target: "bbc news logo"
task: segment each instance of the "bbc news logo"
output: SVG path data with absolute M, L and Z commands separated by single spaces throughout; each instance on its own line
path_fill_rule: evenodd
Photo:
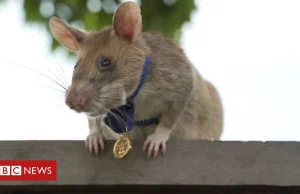
M 28 180 L 35 181 L 53 181 L 57 179 L 57 164 L 56 160 L 0 160 L 0 181 L 5 180 L 13 180 L 24 181 Z
M 26 175 L 27 174 L 33 174 L 31 175 L 40 174 L 46 174 L 51 175 L 52 173 L 51 167 L 37 167 L 35 166 L 31 167 L 13 166 L 0 166 L 0 176 L 21 176 L 22 174 Z

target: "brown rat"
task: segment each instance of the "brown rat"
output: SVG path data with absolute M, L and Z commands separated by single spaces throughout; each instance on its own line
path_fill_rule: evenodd
M 148 150 L 148 156 L 157 156 L 160 150 L 164 153 L 166 152 L 166 142 L 170 139 L 219 140 L 222 133 L 223 123 L 223 110 L 221 100 L 218 93 L 213 85 L 201 76 L 178 45 L 170 39 L 164 37 L 158 33 L 142 32 L 142 19 L 139 6 L 135 3 L 130 1 L 121 4 L 115 12 L 112 27 L 107 27 L 98 31 L 86 31 L 69 26 L 56 17 L 52 17 L 49 22 L 51 31 L 56 40 L 69 50 L 77 53 L 77 61 L 74 70 L 71 84 L 66 93 L 66 104 L 76 112 L 82 112 L 87 115 L 90 131 L 86 141 L 87 149 L 92 153 L 98 153 L 100 148 L 103 152 L 105 139 L 115 139 L 119 136 L 105 120 L 108 114 L 117 116 L 110 111 L 126 105 L 128 98 L 139 88 L 138 93 L 132 101 L 132 108 L 134 107 L 133 119 L 137 121 L 150 118 L 158 118 L 159 122 L 145 126 L 134 125 L 129 134 L 130 139 L 145 139 L 143 150 Z M 145 69 L 147 56 L 150 57 L 150 62 L 141 87 L 139 85 Z M 118 118 L 117 123 L 121 126 L 127 124 Z

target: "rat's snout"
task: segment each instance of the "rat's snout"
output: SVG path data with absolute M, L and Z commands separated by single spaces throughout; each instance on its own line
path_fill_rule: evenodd
M 68 105 L 70 109 L 75 109 L 73 110 L 79 111 L 85 108 L 87 104 L 87 96 L 82 93 L 71 91 L 70 91 L 67 96 L 66 100 L 66 104 Z

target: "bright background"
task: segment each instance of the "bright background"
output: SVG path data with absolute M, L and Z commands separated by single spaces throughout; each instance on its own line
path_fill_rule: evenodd
M 200 9 L 192 15 L 192 22 L 184 26 L 182 42 L 181 43 L 188 56 L 204 77 L 214 83 L 221 93 L 225 111 L 225 125 L 222 140 L 256 140 L 260 141 L 273 140 L 283 141 L 287 140 L 300 141 L 300 100 L 300 0 L 294 0 L 202 0 L 197 2 Z M 67 58 L 64 52 L 50 52 L 48 44 L 49 38 L 45 30 L 36 26 L 25 25 L 22 1 L 12 0 L 0 7 L 0 40 L 0 88 L 1 92 L 0 99 L 1 106 L 0 140 L 23 140 L 32 139 L 47 140 L 52 139 L 75 140 L 84 140 L 88 132 L 88 126 L 86 118 L 83 114 L 78 114 L 68 109 L 64 104 L 63 93 L 46 86 L 58 88 L 46 78 L 18 65 L 23 65 L 55 78 L 46 68 L 48 68 L 58 76 L 64 75 L 69 83 L 75 62 L 73 58 Z M 64 72 L 59 74 L 62 66 Z

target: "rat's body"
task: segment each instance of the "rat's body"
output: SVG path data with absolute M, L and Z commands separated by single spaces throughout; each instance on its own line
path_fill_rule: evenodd
M 176 112 L 180 115 L 176 121 L 176 125 L 170 134 L 170 138 L 183 139 L 194 139 L 217 140 L 220 138 L 222 130 L 222 108 L 219 96 L 216 90 L 212 84 L 202 78 L 196 69 L 192 66 L 182 50 L 173 42 L 169 39 L 165 38 L 158 33 L 153 33 L 145 32 L 141 34 L 140 41 L 146 45 L 150 50 L 151 62 L 149 73 L 144 84 L 134 102 L 136 109 L 135 120 L 141 120 L 156 117 L 162 114 L 162 112 L 166 115 Z M 150 135 L 154 133 L 157 125 L 152 125 L 148 126 L 135 126 L 129 133 L 130 139 L 145 139 Z M 120 137 L 108 128 L 103 128 L 108 131 L 104 132 L 107 139 L 114 139 Z M 184 109 L 180 101 L 188 104 Z
M 88 116 L 90 133 L 86 141 L 86 145 L 90 152 L 98 152 L 99 148 L 104 149 L 104 139 L 115 139 L 120 136 L 111 130 L 102 120 L 110 110 L 124 105 L 128 97 L 135 91 L 140 80 L 146 56 L 150 56 L 150 67 L 144 83 L 134 100 L 135 113 L 134 120 L 140 120 L 158 117 L 160 122 L 149 126 L 135 127 L 128 134 L 133 139 L 145 139 L 144 149 L 148 149 L 148 155 L 154 154 L 155 158 L 161 148 L 164 153 L 169 138 L 178 139 L 219 140 L 222 133 L 223 121 L 223 112 L 219 95 L 213 85 L 203 79 L 185 55 L 180 47 L 172 41 L 157 33 L 141 32 L 141 19 L 139 7 L 134 3 L 129 2 L 121 4 L 115 14 L 112 27 L 108 27 L 98 32 L 85 32 L 66 25 L 57 18 L 51 18 L 50 25 L 53 35 L 60 43 L 73 52 L 77 52 L 78 60 L 73 74 L 72 83 L 66 94 L 66 105 L 78 112 L 85 112 Z

